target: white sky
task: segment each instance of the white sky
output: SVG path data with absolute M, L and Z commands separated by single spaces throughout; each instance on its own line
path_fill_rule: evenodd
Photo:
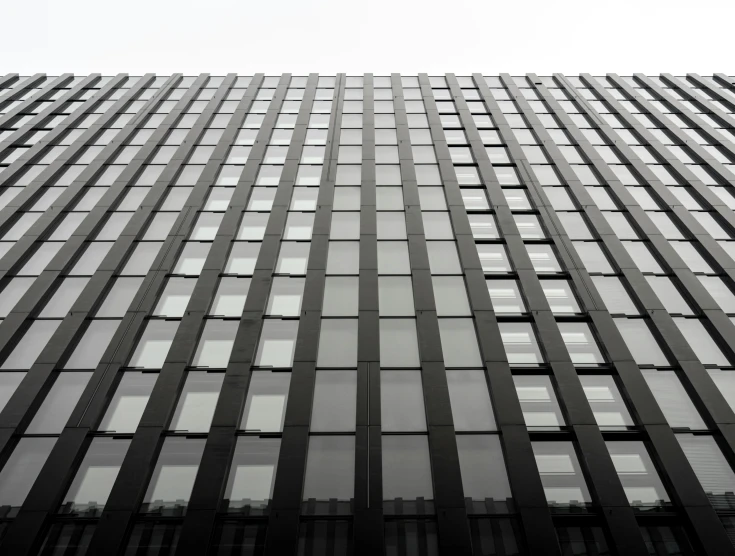
M 106 0 L 7 0 L 0 2 L 0 74 L 44 72 L 53 75 L 64 72 L 113 74 L 121 71 L 134 75 L 146 72 L 197 74 L 201 72 L 224 74 L 228 72 L 305 75 L 309 72 L 362 74 L 415 73 L 538 73 L 620 73 L 735 73 L 733 27 L 735 0 L 618 0 L 610 3 L 599 0 L 375 0 L 364 2 L 349 0 Z

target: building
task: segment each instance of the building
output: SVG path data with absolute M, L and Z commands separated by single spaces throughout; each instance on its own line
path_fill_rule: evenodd
M 0 553 L 10 555 L 278 555 L 735 556 L 735 294 L 735 78 L 727 76 L 454 76 L 290 76 L 17 76 L 0 77 Z

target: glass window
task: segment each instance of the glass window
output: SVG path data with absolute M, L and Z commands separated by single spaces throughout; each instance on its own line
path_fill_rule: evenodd
M 23 372 L 5 372 L 0 374 L 0 413 L 4 409 L 10 399 L 17 389 L 23 379 L 27 374 Z
M 225 505 L 230 510 L 238 510 L 246 507 L 255 508 L 264 508 L 268 506 L 272 496 L 281 442 L 280 438 L 264 438 L 245 436 L 239 436 L 236 443 L 225 493 Z
M 311 238 L 314 220 L 314 213 L 289 212 L 285 226 L 283 238 L 287 240 L 306 240 Z
M 322 312 L 323 316 L 358 316 L 358 277 L 353 277 L 331 276 L 326 278 Z
M 511 272 L 511 266 L 504 246 L 500 244 L 477 244 L 476 246 L 483 272 L 488 273 L 504 273 Z
M 29 289 L 35 280 L 35 278 L 19 278 L 17 277 L 10 280 L 5 286 L 0 294 L 0 318 L 5 318 L 10 313 L 17 303 Z
M 121 277 L 116 279 L 113 285 L 96 314 L 97 318 L 106 317 L 123 317 L 127 311 L 136 295 L 144 279 L 138 277 L 128 278 Z
M 426 431 L 426 420 L 421 375 L 421 371 L 412 371 L 402 370 L 398 371 L 382 370 L 380 374 L 381 410 L 381 428 L 383 432 L 405 432 Z
M 140 242 L 135 247 L 121 273 L 123 275 L 135 275 L 142 276 L 146 275 L 152 266 L 156 258 L 163 243 L 161 242 Z M 175 270 L 183 266 L 183 260 L 185 255 L 191 257 L 195 255 L 196 249 L 188 249 L 188 245 L 203 245 L 206 249 L 203 254 L 200 267 L 203 266 L 204 260 L 209 249 L 209 244 L 195 244 L 187 244 L 181 256 L 174 272 L 181 273 L 187 273 L 180 270 Z M 198 274 L 199 270 L 194 273 Z
M 445 198 L 443 188 L 439 187 L 418 187 L 419 195 L 420 207 L 422 211 L 443 210 L 447 210 L 447 207 Z
M 333 210 L 338 211 L 356 211 L 360 210 L 360 187 L 337 187 L 334 189 Z M 360 215 L 350 215 L 356 217 Z M 332 218 L 336 215 L 333 213 Z
M 654 467 L 651 459 L 643 443 L 638 441 L 607 441 L 606 443 L 612 460 L 629 502 L 634 508 L 643 509 L 647 507 L 667 505 L 669 498 Z
M 30 369 L 56 330 L 61 321 L 37 320 L 31 326 L 25 333 L 3 364 L 1 368 L 12 370 L 17 369 L 19 370 Z
M 357 319 L 322 319 L 317 359 L 317 366 L 322 367 L 351 368 L 357 366 L 357 347 L 358 325 Z
M 65 513 L 75 513 L 88 517 L 97 516 L 105 506 L 130 444 L 131 440 L 127 439 L 98 438 L 93 439 L 70 487 L 63 500 L 61 511 Z
M 379 312 L 380 316 L 413 316 L 415 313 L 413 295 L 412 282 L 411 277 L 393 276 L 382 276 L 378 278 L 379 292 Z
M 164 442 L 151 478 L 141 509 L 142 513 L 166 510 L 173 511 L 175 515 L 183 510 L 188 504 L 206 441 L 205 439 L 195 439 L 168 437 Z
M 694 313 L 690 307 L 679 292 L 674 283 L 670 278 L 659 276 L 645 276 L 651 287 L 667 311 L 672 314 L 678 314 L 689 315 Z
M 638 365 L 668 366 L 669 362 L 649 328 L 646 319 L 630 319 L 616 318 L 614 321 L 634 359 Z
M 588 273 L 612 273 L 613 269 L 610 263 L 602 249 L 599 242 L 580 242 L 578 241 L 573 243 L 577 253 Z
M 116 331 L 120 323 L 118 320 L 92 320 L 69 358 L 64 365 L 64 369 L 95 369 L 100 362 L 105 352 L 109 346 Z
M 254 364 L 257 366 L 282 367 L 291 367 L 293 363 L 293 359 L 298 328 L 298 321 L 290 320 L 268 319 L 263 321 L 263 325 Z
M 330 239 L 335 240 L 359 240 L 360 236 L 360 215 L 356 212 L 332 212 L 330 231 Z
M 212 306 L 209 312 L 210 316 L 237 317 L 241 316 L 243 311 L 250 285 L 251 278 L 223 277 L 220 281 Z
M 623 241 L 622 243 L 636 266 L 644 273 L 661 273 L 662 269 L 656 260 L 645 242 L 639 242 Z
M 562 269 L 553 251 L 552 245 L 538 244 L 526 244 L 525 246 L 534 269 L 538 273 L 552 273 L 561 272 Z
M 399 498 L 405 502 L 421 498 L 427 500 L 433 500 L 433 491 L 428 442 L 427 436 L 405 435 L 384 435 L 382 438 L 383 498 L 386 503 Z M 390 512 L 390 505 L 386 509 Z
M 592 280 L 599 294 L 608 310 L 611 314 L 638 315 L 639 312 L 620 278 L 615 277 L 599 276 L 591 276 Z
M 548 504 L 553 507 L 585 507 L 591 500 L 590 495 L 578 460 L 572 442 L 562 441 L 539 441 L 531 443 Z
M 735 490 L 735 474 L 723 454 L 715 439 L 710 436 L 687 434 L 677 434 L 676 437 L 710 501 L 716 510 L 723 511 L 729 511 L 733 509 L 733 494 Z
M 714 340 L 712 336 L 699 319 L 683 318 L 673 318 L 675 323 L 701 363 L 705 365 L 728 366 L 729 362 Z
M 702 256 L 693 242 L 679 241 L 671 241 L 670 244 L 679 255 L 687 266 L 695 273 L 709 273 L 713 272 L 711 267 Z
M 572 360 L 575 365 L 595 365 L 604 363 L 605 360 L 601 353 L 592 333 L 589 326 L 585 323 L 562 323 L 558 323 L 563 340 Z
M 530 323 L 499 322 L 498 324 L 501 336 L 508 361 L 512 366 L 536 366 L 544 363 L 544 359 L 538 345 L 535 334 Z
M 327 274 L 358 274 L 359 270 L 359 242 L 329 242 L 327 261 Z M 382 242 L 378 244 L 378 258 L 380 266 L 380 250 L 381 246 L 386 244 Z M 405 252 L 406 260 L 408 255 L 406 246 Z M 400 244 L 402 242 L 395 242 Z M 384 265 L 386 263 L 384 258 Z
M 494 311 L 499 314 L 514 313 L 522 313 L 527 311 L 516 280 L 499 280 L 491 279 L 486 281 L 488 290 Z
M 67 372 L 58 374 L 51 388 L 38 409 L 33 419 L 26 430 L 26 434 L 57 434 L 62 432 L 89 381 L 92 376 L 91 372 Z
M 426 240 L 454 239 L 454 236 L 450 220 L 448 213 L 442 212 L 422 212 L 422 218 Z
M 311 424 L 310 431 L 315 432 L 355 432 L 356 418 L 357 372 L 352 370 L 321 370 L 316 372 L 314 395 L 312 405 Z
M 406 232 L 405 217 L 403 212 L 376 212 L 377 222 L 377 240 L 399 240 L 407 238 Z
M 276 266 L 276 273 L 283 274 L 291 274 L 302 275 L 306 273 L 307 260 L 309 255 L 310 247 L 310 242 L 282 242 Z
M 496 430 L 496 426 L 484 370 L 447 370 L 446 372 L 454 426 L 456 431 L 487 431 Z
M 378 269 L 378 274 L 410 274 L 410 269 L 408 247 L 407 242 L 397 241 L 381 241 L 377 243 Z
M 697 277 L 723 311 L 727 313 L 735 313 L 735 296 L 728 285 L 723 279 L 718 277 L 697 275 Z
M 466 289 L 463 277 L 444 276 L 433 276 L 432 280 L 434 292 L 434 297 L 438 316 L 455 316 L 470 315 L 470 310 Z
M 404 210 L 404 203 L 402 189 L 401 187 L 376 187 L 376 210 L 380 211 L 383 210 Z
M 552 385 L 550 377 L 538 375 L 520 376 L 513 376 L 513 378 L 525 421 L 527 427 L 538 429 L 557 429 L 565 424 L 563 416 Z
M 65 278 L 39 315 L 42 318 L 64 318 L 67 314 L 89 281 L 89 278 Z
M 172 273 L 184 275 L 199 275 L 204 266 L 206 258 L 211 247 L 211 243 L 186 242 Z M 236 251 L 241 244 L 235 244 L 231 254 L 231 258 L 225 272 L 234 272 L 231 267 L 234 265 L 233 260 L 236 255 Z
M 455 243 L 448 241 L 429 241 L 427 245 L 430 269 L 432 274 L 461 274 L 461 268 Z
M 154 311 L 155 315 L 167 317 L 183 317 L 190 298 L 194 290 L 197 280 L 184 278 L 169 278 L 165 288 Z
M 579 378 L 598 425 L 602 429 L 624 429 L 634 425 L 623 399 L 612 376 L 600 375 L 581 375 Z
M 508 481 L 504 459 L 499 437 L 495 435 L 458 435 L 457 444 L 464 495 L 465 499 L 480 502 L 480 513 L 488 512 L 488 505 L 496 511 L 503 513 L 512 510 L 512 497 Z
M 238 240 L 262 240 L 264 236 L 267 223 L 271 213 L 264 213 L 246 212 L 243 217 L 237 237 Z
M 199 371 L 189 371 L 169 428 L 171 430 L 186 432 L 207 432 L 210 427 L 224 378 L 224 373 L 210 373 Z
M 562 314 L 574 314 L 582 312 L 575 297 L 571 283 L 566 280 L 541 280 L 540 282 L 550 308 L 555 315 Z
M 387 319 L 381 318 L 379 323 L 380 333 L 380 364 L 382 368 L 409 367 L 418 367 L 420 363 L 419 359 L 416 323 L 414 319 Z
M 128 365 L 130 367 L 153 368 L 160 368 L 162 367 L 170 348 L 179 323 L 176 321 L 152 320 L 148 323 L 142 336 L 138 342 L 136 349 Z
M 445 367 L 483 367 L 482 358 L 480 354 L 473 319 L 465 318 L 456 319 L 439 318 L 439 328 Z
M 34 438 L 21 438 L 0 472 L 0 505 L 9 507 L 13 510 L 10 515 L 17 514 L 17 511 L 24 502 L 53 448 L 58 438 L 44 437 L 36 437 Z
M 684 387 L 680 381 L 675 371 L 664 371 L 648 369 L 643 369 L 642 373 L 669 425 L 673 428 L 706 429 L 704 422 Z
M 285 415 L 286 401 L 290 384 L 291 374 L 285 372 L 253 371 L 248 388 L 246 401 L 240 428 L 250 432 L 282 432 Z
M 99 431 L 122 433 L 133 433 L 137 428 L 159 374 L 129 371 L 124 373 L 117 387 L 103 419 L 98 428 Z
M 283 277 L 274 277 L 272 283 L 271 289 L 266 309 L 266 314 L 272 316 L 299 316 L 301 312 L 302 301 L 305 283 L 305 278 Z
M 200 213 L 189 238 L 192 240 L 200 240 L 198 241 L 214 240 L 224 215 L 223 213 L 217 213 L 203 212 L 205 213 Z
M 318 502 L 345 501 L 351 501 L 354 495 L 355 449 L 355 436 L 311 436 L 309 439 L 303 497 L 305 501 L 314 500 Z

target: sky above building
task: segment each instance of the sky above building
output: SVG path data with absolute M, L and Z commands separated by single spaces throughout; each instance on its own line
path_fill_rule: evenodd
M 605 73 L 734 73 L 730 24 L 735 16 L 735 2 L 704 0 L 693 3 L 680 0 L 620 0 L 614 3 L 583 0 L 529 1 L 459 0 L 374 0 L 368 3 L 351 0 L 207 0 L 129 0 L 120 3 L 91 0 L 38 0 L 30 2 L 5 2 L 0 9 L 0 72 L 91 73 L 216 73 L 352 73 L 489 73 Z

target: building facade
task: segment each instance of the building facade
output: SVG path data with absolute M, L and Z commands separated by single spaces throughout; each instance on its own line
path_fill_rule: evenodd
M 735 78 L 728 76 L 518 76 L 340 75 L 58 76 L 10 74 L 0 80 L 0 553 L 10 555 L 240 556 L 263 555 L 735 556 L 735 172 Z

